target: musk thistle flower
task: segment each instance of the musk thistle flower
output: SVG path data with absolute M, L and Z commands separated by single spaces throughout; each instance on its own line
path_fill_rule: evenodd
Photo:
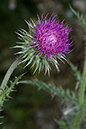
M 39 72 L 44 69 L 45 71 L 45 73 L 50 71 L 51 67 L 50 68 L 50 63 L 51 61 L 52 65 L 53 63 L 59 72 L 59 66 L 58 68 L 59 62 L 58 64 L 58 59 L 62 60 L 60 61 L 66 60 L 66 54 L 70 53 L 72 50 L 70 49 L 72 45 L 72 42 L 70 38 L 69 40 L 69 32 L 72 31 L 72 28 L 68 28 L 68 24 L 63 22 L 65 21 L 59 22 L 59 20 L 56 20 L 56 15 L 54 15 L 52 14 L 48 19 L 48 13 L 44 19 L 42 14 L 41 18 L 40 19 L 38 15 L 38 19 L 35 24 L 31 18 L 31 20 L 27 22 L 29 28 L 29 32 L 26 31 L 22 29 L 18 34 L 22 41 L 22 42 L 18 43 L 20 44 L 14 47 L 16 48 L 20 48 L 22 50 L 17 54 L 22 54 L 26 53 L 24 57 L 23 62 L 27 62 L 26 66 L 32 64 L 32 67 L 35 66 L 35 72 L 38 68 Z

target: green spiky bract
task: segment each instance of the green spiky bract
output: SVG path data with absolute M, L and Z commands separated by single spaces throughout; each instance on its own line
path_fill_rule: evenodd
M 52 65 L 53 63 L 58 71 L 59 71 L 59 66 L 58 68 L 59 64 L 58 61 L 54 58 L 50 57 L 50 61 L 46 56 L 42 56 L 35 53 L 33 47 L 32 49 L 30 45 L 31 39 L 31 37 L 28 32 L 22 29 L 23 30 L 19 32 L 21 33 L 17 33 L 22 41 L 22 42 L 17 43 L 20 44 L 15 46 L 12 48 L 17 48 L 22 49 L 16 54 L 25 54 L 24 58 L 23 56 L 23 62 L 22 60 L 23 64 L 25 62 L 26 63 L 25 67 L 26 67 L 31 64 L 32 64 L 31 68 L 34 67 L 34 74 L 38 69 L 39 73 L 41 70 L 44 70 L 46 75 L 47 72 L 49 75 L 51 68 L 50 64 L 52 61 Z M 61 60 L 66 60 L 63 56 L 60 55 L 56 57 L 59 58 Z

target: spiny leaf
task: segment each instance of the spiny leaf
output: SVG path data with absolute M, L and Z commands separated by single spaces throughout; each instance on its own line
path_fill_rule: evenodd
M 86 32 L 86 23 L 83 15 L 81 14 L 80 16 L 79 12 L 77 12 L 70 6 L 71 11 L 73 12 L 78 19 L 82 26 L 85 30 Z
M 72 91 L 70 92 L 69 90 L 65 91 L 62 87 L 57 88 L 57 87 L 50 85 L 52 84 L 47 84 L 43 82 L 36 79 L 32 81 L 31 80 L 29 81 L 25 80 L 27 81 L 21 81 L 17 83 L 28 84 L 30 84 L 35 86 L 35 85 L 40 89 L 44 89 L 46 91 L 50 92 L 52 96 L 52 97 L 57 96 L 61 97 L 63 100 L 71 101 L 73 103 L 78 103 L 77 98 L 74 92 Z
M 76 77 L 77 81 L 81 81 L 81 77 L 80 70 L 79 72 L 76 66 L 73 66 L 75 65 L 70 62 L 69 63 L 69 64 L 74 72 L 74 74 Z
M 19 77 L 15 77 L 15 79 L 13 83 L 11 80 L 10 84 L 12 84 L 8 87 L 7 85 L 6 88 L 2 93 L 0 96 L 0 108 L 4 107 L 3 106 L 3 104 L 6 99 L 6 98 L 10 98 L 9 94 L 14 91 L 14 87 L 17 83 L 19 80 L 20 78 L 21 80 L 21 78 L 24 74 L 20 75 Z

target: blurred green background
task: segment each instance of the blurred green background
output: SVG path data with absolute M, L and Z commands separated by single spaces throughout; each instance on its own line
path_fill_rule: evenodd
M 84 37 L 83 39 L 84 32 L 80 25 L 76 23 L 78 23 L 75 17 L 72 13 L 69 8 L 69 4 L 71 4 L 73 8 L 82 13 L 83 13 L 85 17 L 86 9 L 86 4 L 85 0 L 0 0 L 0 82 L 1 82 L 7 70 L 11 64 L 17 57 L 17 56 L 13 54 L 17 52 L 18 51 L 10 48 L 13 46 L 15 46 L 17 41 L 19 41 L 15 32 L 16 32 L 21 28 L 28 30 L 27 26 L 24 20 L 29 20 L 31 17 L 35 22 L 37 18 L 37 14 L 41 15 L 43 13 L 46 15 L 49 11 L 50 15 L 52 13 L 57 14 L 57 17 L 61 22 L 64 18 L 66 23 L 67 21 L 69 25 L 69 27 L 73 27 L 73 30 L 70 35 L 72 38 L 74 42 L 74 51 L 67 56 L 71 61 L 73 63 L 78 66 L 78 68 L 82 71 L 83 67 L 84 55 Z M 17 85 L 16 87 L 15 85 L 16 92 L 11 93 L 11 97 L 14 99 L 11 99 L 4 104 L 4 109 L 2 113 L 0 114 L 4 116 L 4 118 L 0 120 L 4 122 L 3 123 L 0 128 L 3 129 L 55 129 L 60 128 L 56 124 L 53 119 L 56 118 L 60 119 L 61 115 L 61 107 L 60 98 L 56 97 L 52 100 L 50 94 L 45 92 L 46 91 L 39 91 L 37 87 L 35 87 L 28 85 Z M 48 83 L 50 83 L 53 85 L 59 86 L 63 86 L 65 89 L 69 88 L 74 90 L 76 84 L 76 80 L 71 69 L 67 63 L 64 64 L 60 62 L 60 68 L 61 70 L 59 74 L 56 70 L 54 66 L 52 69 L 51 74 L 50 76 L 44 75 L 43 71 L 39 74 L 37 73 L 33 74 L 33 70 L 29 67 L 24 69 L 23 65 L 18 67 L 13 74 L 11 78 L 12 81 L 15 76 L 18 76 L 24 72 L 28 71 L 27 74 L 21 79 L 28 79 L 37 78 Z

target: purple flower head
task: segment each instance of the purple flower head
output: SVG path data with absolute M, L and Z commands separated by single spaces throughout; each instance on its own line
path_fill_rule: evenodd
M 55 65 L 58 71 L 59 69 L 58 64 L 59 66 L 58 59 L 62 60 L 60 61 L 66 60 L 66 54 L 70 53 L 73 50 L 69 49 L 72 47 L 72 42 L 70 38 L 69 37 L 69 32 L 72 31 L 72 28 L 68 28 L 68 24 L 63 22 L 65 21 L 59 22 L 59 20 L 56 20 L 56 15 L 54 15 L 52 14 L 48 19 L 48 13 L 45 18 L 43 18 L 43 14 L 40 19 L 38 15 L 38 19 L 35 24 L 32 20 L 28 22 L 27 23 L 30 29 L 30 32 L 28 32 L 22 29 L 21 33 L 18 33 L 18 34 L 23 41 L 24 42 L 18 43 L 20 44 L 15 47 L 17 48 L 21 48 L 21 51 L 17 53 L 22 54 L 26 53 L 25 54 L 23 62 L 27 62 L 27 66 L 32 63 L 32 65 L 31 67 L 35 66 L 35 72 L 38 68 L 40 73 L 41 70 L 45 70 L 45 73 L 50 71 L 51 68 L 49 62 L 50 62 Z
M 35 41 L 30 43 L 32 47 L 33 47 L 38 50 L 38 54 L 45 55 L 46 55 L 49 59 L 51 55 L 52 57 L 55 56 L 61 55 L 61 56 L 65 57 L 65 54 L 67 54 L 71 52 L 71 50 L 69 49 L 72 45 L 72 41 L 71 43 L 69 37 L 69 32 L 72 31 L 72 28 L 69 28 L 68 30 L 68 26 L 66 22 L 64 25 L 64 19 L 61 23 L 57 20 L 55 20 L 56 15 L 54 16 L 53 17 L 53 13 L 48 20 L 47 17 L 47 15 L 43 20 L 43 15 L 42 15 L 40 20 L 37 21 L 35 26 L 34 27 L 32 31 L 33 31 L 33 38 L 34 36 L 33 40 Z

